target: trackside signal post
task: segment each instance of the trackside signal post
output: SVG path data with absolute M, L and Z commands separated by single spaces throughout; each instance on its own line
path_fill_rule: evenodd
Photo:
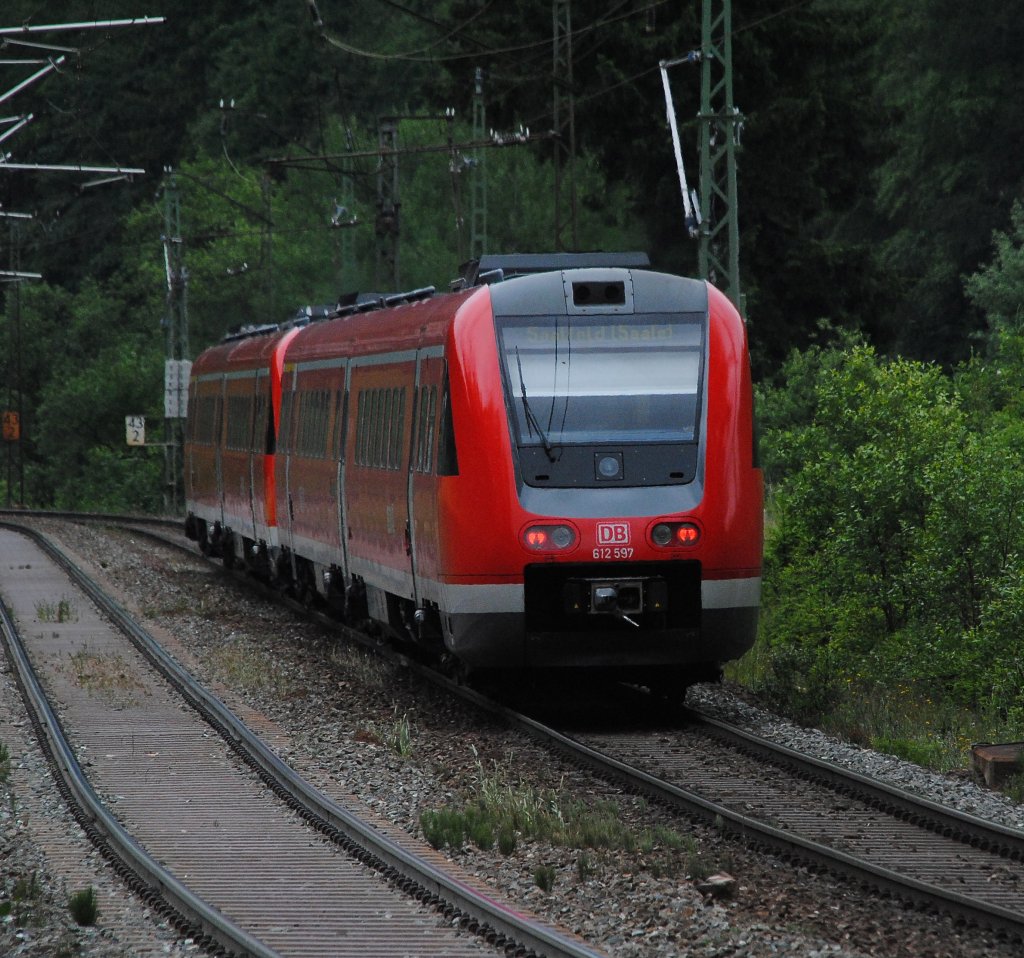
M 181 470 L 178 457 L 183 447 L 183 424 L 186 413 L 189 360 L 187 293 L 188 274 L 184 261 L 184 249 L 180 225 L 180 198 L 176 178 L 171 170 L 167 168 L 164 183 L 165 215 L 165 229 L 162 237 L 167 287 L 165 316 L 163 321 L 166 337 L 165 370 L 165 475 L 164 508 L 170 514 L 177 514 L 181 500 Z

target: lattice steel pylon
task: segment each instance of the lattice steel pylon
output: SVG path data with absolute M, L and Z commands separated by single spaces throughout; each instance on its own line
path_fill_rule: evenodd
M 700 226 L 698 265 L 700 276 L 720 287 L 743 315 L 745 311 L 740 284 L 736 157 L 744 118 L 733 103 L 732 62 L 731 0 L 703 0 L 701 58 L 702 75 L 700 111 L 698 115 L 700 134 L 700 207 L 702 219 Z
M 566 251 L 565 233 L 567 225 L 571 232 L 571 250 L 578 250 L 578 235 L 575 166 L 576 145 L 572 37 L 570 0 L 553 0 L 553 116 L 554 148 L 554 237 L 556 251 Z
M 377 210 L 375 229 L 377 245 L 375 281 L 379 289 L 383 284 L 390 284 L 392 289 L 397 291 L 400 287 L 398 246 L 400 232 L 399 217 L 398 120 L 391 118 L 382 118 L 378 129 L 380 162 L 378 171 Z
M 165 224 L 161 238 L 164 251 L 166 282 L 166 310 L 163 322 L 166 340 L 165 380 L 168 375 L 182 376 L 183 363 L 189 359 L 188 276 L 184 255 L 184 242 L 181 230 L 180 195 L 176 176 L 170 168 L 166 168 L 163 184 Z M 178 514 L 181 500 L 183 479 L 180 458 L 184 441 L 184 423 L 179 410 L 168 410 L 165 405 L 164 431 L 165 473 L 164 504 L 167 514 Z M 165 381 L 165 393 L 172 384 Z M 181 384 L 177 383 L 179 394 Z
M 470 168 L 471 204 L 470 243 L 469 258 L 478 260 L 487 250 L 487 180 L 485 162 L 486 150 L 476 147 L 474 151 Z M 483 70 L 478 67 L 475 72 L 473 107 L 473 124 L 472 139 L 475 144 L 483 143 L 486 133 L 486 116 L 483 92 Z

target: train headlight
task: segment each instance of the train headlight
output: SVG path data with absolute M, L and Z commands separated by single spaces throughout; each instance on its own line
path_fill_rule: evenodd
M 655 525 L 651 530 L 651 539 L 655 545 L 664 548 L 674 548 L 682 546 L 686 547 L 695 545 L 701 539 L 701 533 L 699 528 L 696 524 L 687 522 L 663 522 Z
M 532 525 L 524 530 L 521 537 L 522 544 L 530 551 L 539 552 L 550 552 L 565 551 L 572 548 L 576 543 L 577 538 L 575 530 L 571 526 L 564 524 L 552 524 L 550 525 Z
M 613 453 L 599 453 L 595 455 L 595 478 L 600 481 L 622 480 L 624 476 L 622 452 Z

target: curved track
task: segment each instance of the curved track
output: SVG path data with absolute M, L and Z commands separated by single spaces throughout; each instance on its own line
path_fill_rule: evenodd
M 563 706 L 560 716 L 541 721 L 525 713 L 541 714 L 530 706 L 512 708 L 402 659 L 429 679 L 524 731 L 602 775 L 679 809 L 683 814 L 707 820 L 757 846 L 771 849 L 796 863 L 844 875 L 918 907 L 940 912 L 1024 941 L 1024 834 L 941 806 L 838 766 L 809 757 L 691 711 L 668 718 L 636 690 L 619 689 L 620 703 L 603 700 L 594 715 L 644 715 L 643 720 L 616 725 L 603 718 L 585 720 L 586 705 Z
M 802 754 L 692 710 L 684 710 L 671 722 L 637 692 L 623 689 L 625 700 L 616 706 L 602 701 L 601 714 L 634 715 L 631 721 L 560 719 L 556 728 L 509 709 L 506 717 L 595 771 L 689 814 L 711 821 L 751 843 L 775 850 L 796 863 L 845 875 L 918 907 L 935 910 L 1024 941 L 1024 833 L 962 813 L 836 765 Z M 635 694 L 632 708 L 625 702 Z
M 43 735 L 80 820 L 150 900 L 159 900 L 209 946 L 238 955 L 389 955 L 400 953 L 451 955 L 501 953 L 584 957 L 598 954 L 577 940 L 514 911 L 446 872 L 441 858 L 387 834 L 379 822 L 369 822 L 323 796 L 292 771 L 220 701 L 200 685 L 46 538 L 20 526 L 0 535 L 4 593 L 21 621 L 39 620 L 41 606 L 60 597 L 74 613 L 23 644 L 12 617 L 4 611 L 3 630 L 36 726 Z M 103 685 L 82 678 L 103 666 L 125 680 Z M 134 651 L 94 612 L 93 603 L 132 640 Z M 58 719 L 43 687 L 53 686 L 63 707 Z M 75 756 L 84 748 L 91 757 L 88 780 Z M 267 784 L 286 804 L 267 801 Z M 74 744 L 62 733 L 64 724 L 74 730 Z M 211 724 L 224 739 L 210 743 Z M 311 823 L 326 841 L 312 837 L 306 823 Z M 205 721 L 180 704 L 182 695 Z M 247 769 L 228 751 L 225 741 L 243 760 Z

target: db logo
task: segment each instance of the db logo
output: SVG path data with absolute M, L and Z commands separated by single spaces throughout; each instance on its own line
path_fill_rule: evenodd
M 601 522 L 596 524 L 597 544 L 602 545 L 627 545 L 630 541 L 630 528 L 628 522 Z

